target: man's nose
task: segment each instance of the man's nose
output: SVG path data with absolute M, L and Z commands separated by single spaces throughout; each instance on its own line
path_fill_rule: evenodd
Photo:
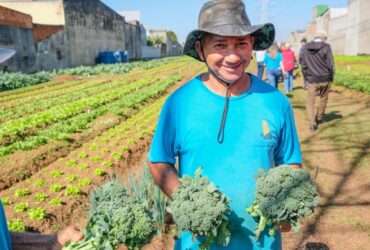
M 241 59 L 240 55 L 237 53 L 235 49 L 230 49 L 227 54 L 226 53 L 225 60 L 226 62 L 231 64 L 235 63 L 239 63 Z

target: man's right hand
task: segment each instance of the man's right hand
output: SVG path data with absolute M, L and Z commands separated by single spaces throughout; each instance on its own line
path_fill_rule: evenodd
M 57 235 L 57 243 L 63 246 L 69 242 L 75 242 L 79 241 L 83 239 L 83 235 L 82 233 L 77 227 L 73 226 L 69 226 L 64 229 L 58 232 Z

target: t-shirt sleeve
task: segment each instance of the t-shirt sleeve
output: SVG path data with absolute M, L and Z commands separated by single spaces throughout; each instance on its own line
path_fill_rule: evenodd
M 167 99 L 167 100 L 162 108 L 157 124 L 154 134 L 149 152 L 148 158 L 149 162 L 154 163 L 165 163 L 169 164 L 174 165 L 176 161 L 175 139 L 176 135 L 175 130 L 176 132 L 175 116 L 174 107 L 171 103 L 171 98 Z
M 6 220 L 5 215 L 1 202 L 0 203 L 0 249 L 5 249 L 3 250 L 11 249 L 11 243 L 10 234 L 7 228 Z
M 295 123 L 293 111 L 289 104 L 285 113 L 283 125 L 281 131 L 277 148 L 276 148 L 274 157 L 276 165 L 289 164 L 302 164 L 302 159 L 300 145 Z

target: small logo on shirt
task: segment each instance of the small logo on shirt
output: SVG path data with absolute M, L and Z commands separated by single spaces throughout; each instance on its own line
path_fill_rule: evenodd
M 261 126 L 262 128 L 262 135 L 264 139 L 271 139 L 271 133 L 270 129 L 269 124 L 266 120 L 262 120 Z

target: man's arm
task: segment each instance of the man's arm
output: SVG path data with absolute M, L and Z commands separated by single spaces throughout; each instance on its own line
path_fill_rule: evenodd
M 168 197 L 171 197 L 172 195 L 176 190 L 180 184 L 179 177 L 178 179 L 177 171 L 174 166 L 169 164 L 163 163 L 149 163 L 149 168 L 154 180 L 154 181 L 160 188 Z
M 331 76 L 331 80 L 332 82 L 334 78 L 335 68 L 334 59 L 332 51 L 330 45 L 328 46 L 327 59 L 327 65 L 330 71 Z
M 11 232 L 12 249 L 15 250 L 60 250 L 66 243 L 71 241 L 73 242 L 81 240 L 83 237 L 82 233 L 76 228 L 72 226 L 70 226 L 55 234 L 50 235 L 46 235 L 35 233 L 15 233 Z

